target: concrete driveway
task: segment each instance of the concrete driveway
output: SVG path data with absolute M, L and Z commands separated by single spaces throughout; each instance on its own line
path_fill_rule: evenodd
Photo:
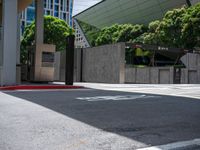
M 0 150 L 88 150 L 129 150 L 143 148 L 147 148 L 152 146 L 165 145 L 162 149 L 166 148 L 165 144 L 173 143 L 171 148 L 174 149 L 181 145 L 188 149 L 200 148 L 200 119 L 200 99 L 180 97 L 139 93 L 101 90 L 87 89 L 80 90 L 45 91 L 32 91 L 0 92 Z

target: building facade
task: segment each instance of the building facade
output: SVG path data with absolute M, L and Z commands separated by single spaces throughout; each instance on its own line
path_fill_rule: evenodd
M 81 28 L 81 27 L 76 20 L 77 19 L 72 20 L 74 21 L 73 27 L 75 30 L 75 47 L 78 48 L 85 48 L 90 47 L 90 45 L 86 37 Z
M 44 0 L 44 14 L 46 15 L 50 15 L 61 19 L 67 22 L 69 26 L 71 26 L 72 28 L 73 23 L 72 19 L 73 7 L 73 0 Z M 25 27 L 30 24 L 35 18 L 35 2 L 34 2 L 26 8 L 21 14 L 21 36 L 24 31 Z

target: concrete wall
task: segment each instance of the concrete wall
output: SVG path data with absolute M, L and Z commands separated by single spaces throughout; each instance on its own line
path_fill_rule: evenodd
M 154 67 L 138 68 L 134 68 L 130 66 L 125 66 L 125 45 L 122 43 L 112 45 L 107 45 L 98 47 L 83 49 L 82 52 L 82 66 L 81 63 L 81 49 L 75 49 L 74 76 L 74 81 L 80 82 L 82 77 L 82 82 L 117 83 L 125 83 L 148 84 L 176 84 L 180 83 L 191 84 L 195 84 L 200 83 L 200 54 L 188 54 L 181 59 L 186 64 L 187 68 L 183 68 L 165 67 Z M 56 56 L 55 81 L 65 81 L 65 51 L 61 52 L 57 52 Z M 80 74 L 82 69 L 82 75 Z
M 189 53 L 185 55 L 181 58 L 182 63 L 183 62 L 187 69 L 193 69 L 193 70 L 197 68 L 198 67 L 200 67 L 200 54 L 197 54 Z
M 83 53 L 83 49 L 75 49 L 74 58 L 74 81 L 76 82 L 80 82 L 81 80 L 81 50 Z
M 21 66 L 17 66 L 16 69 L 16 84 L 19 84 L 17 85 L 21 84 Z
M 127 65 L 125 73 L 125 82 L 128 83 L 145 84 L 173 84 L 174 82 L 174 68 L 172 67 L 150 67 L 140 68 L 128 67 Z
M 108 45 L 91 48 L 88 48 L 84 49 L 83 54 L 83 81 L 86 82 L 92 82 L 111 83 L 124 83 L 125 79 L 124 75 L 125 67 L 125 44 L 123 43 L 117 43 L 119 44 Z
M 98 47 L 90 48 L 83 49 L 81 54 L 81 49 L 75 49 L 74 62 L 74 81 L 79 82 L 81 81 L 81 77 L 82 75 L 82 81 L 85 82 L 91 82 L 112 83 L 124 83 L 125 79 L 124 73 L 125 71 L 125 44 L 123 43 L 118 43 L 118 44 L 102 46 Z M 58 52 L 56 53 L 55 62 L 55 72 L 54 77 L 55 81 L 65 81 L 65 51 L 61 51 L 63 52 Z M 82 54 L 82 66 L 81 63 L 81 56 Z M 82 74 L 81 75 L 81 70 L 82 70 Z
M 181 84 L 200 84 L 200 68 L 197 68 L 195 69 L 196 68 L 190 69 L 185 68 L 187 69 L 182 69 L 181 72 Z
M 2 34 L 3 30 L 0 26 L 0 66 L 4 65 L 3 64 L 3 44 L 2 41 L 3 43 L 2 37 L 3 39 L 3 32 Z
M 64 82 L 65 80 L 65 62 L 66 62 L 65 60 L 66 56 L 65 51 L 60 51 L 62 52 L 56 52 L 55 55 L 55 63 L 54 67 L 55 65 L 54 79 L 55 81 L 59 81 Z M 80 74 L 81 68 L 81 49 L 75 49 L 74 56 L 74 81 L 76 82 L 80 82 L 81 72 Z
M 187 54 L 181 58 L 181 61 L 185 64 L 186 68 L 181 70 L 181 83 L 184 84 L 200 84 L 200 54 L 197 54 L 189 53 Z

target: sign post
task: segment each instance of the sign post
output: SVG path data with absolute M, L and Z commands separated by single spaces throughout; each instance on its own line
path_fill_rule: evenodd
M 73 85 L 74 67 L 74 44 L 75 36 L 73 35 L 69 35 L 68 37 L 67 35 L 66 42 L 66 57 L 65 72 L 65 85 Z

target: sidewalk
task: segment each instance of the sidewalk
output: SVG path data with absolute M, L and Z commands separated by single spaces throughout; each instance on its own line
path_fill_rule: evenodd
M 73 85 L 79 86 L 83 86 L 87 88 L 90 88 L 103 90 L 122 91 L 127 92 L 146 93 L 152 94 L 165 95 L 176 96 L 193 98 L 200 99 L 200 85 L 198 84 L 194 85 L 190 84 L 176 84 L 178 85 L 168 84 L 165 85 L 161 84 L 157 85 L 151 84 L 113 84 L 95 83 L 76 83 Z

